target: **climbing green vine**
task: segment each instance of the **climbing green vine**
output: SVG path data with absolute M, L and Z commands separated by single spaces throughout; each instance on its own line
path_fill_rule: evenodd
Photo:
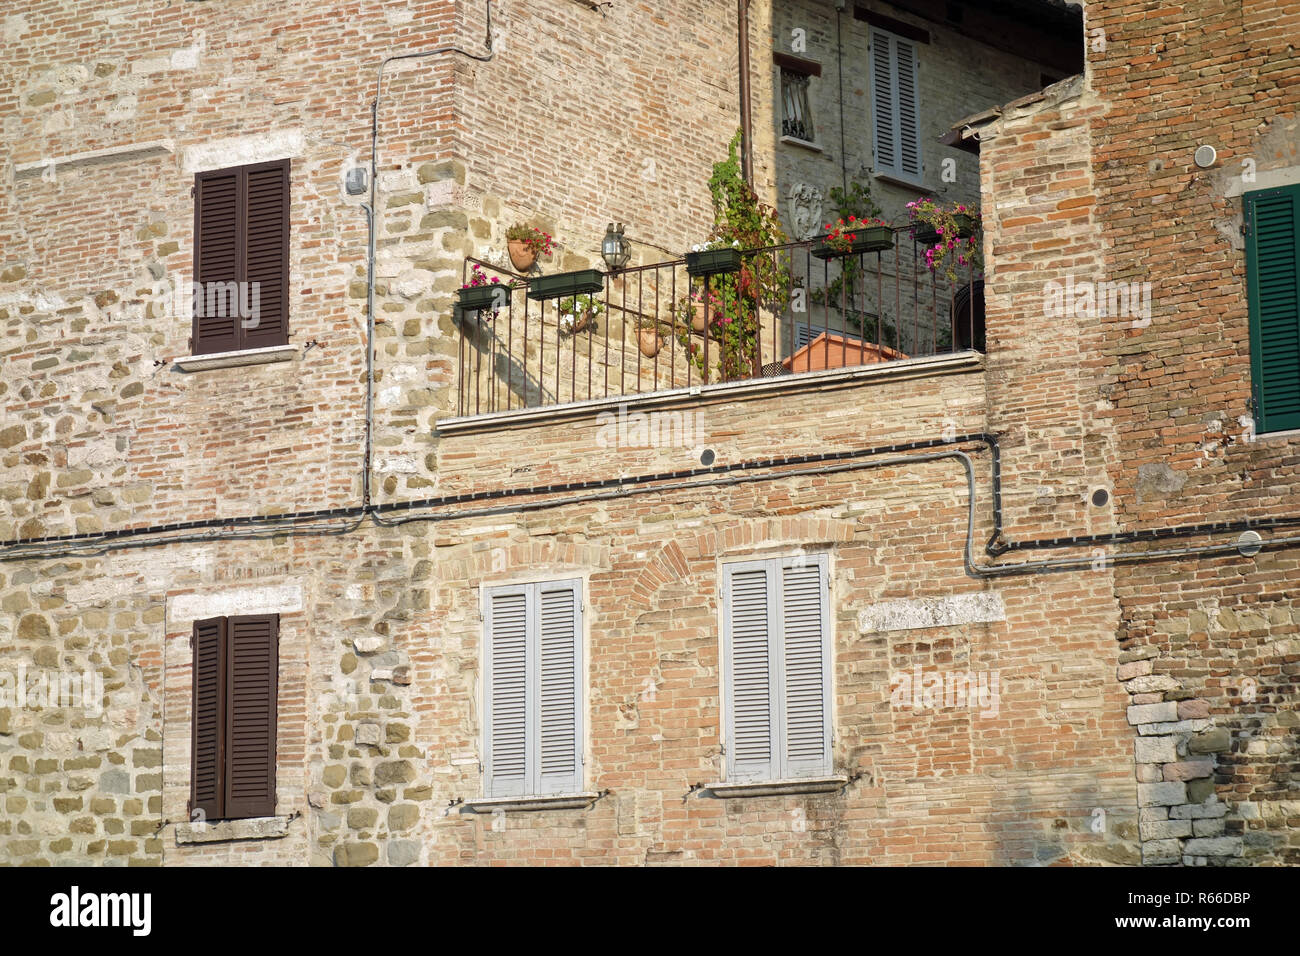
M 759 375 L 759 331 L 762 309 L 776 310 L 784 302 L 790 281 L 789 256 L 784 250 L 743 256 L 740 271 L 708 277 L 711 304 L 708 335 L 720 344 L 710 351 L 709 359 L 716 359 L 715 371 L 723 381 Z M 729 145 L 727 158 L 714 164 L 708 184 L 715 218 L 709 240 L 700 249 L 735 247 L 747 252 L 787 243 L 776 209 L 761 202 L 744 178 L 739 155 L 742 131 L 738 130 Z M 677 336 L 696 368 L 707 378 L 710 372 L 706 365 L 703 345 L 692 340 L 690 323 L 679 321 Z M 703 280 L 695 280 L 695 288 L 680 304 L 681 315 L 690 314 L 692 301 L 703 300 Z

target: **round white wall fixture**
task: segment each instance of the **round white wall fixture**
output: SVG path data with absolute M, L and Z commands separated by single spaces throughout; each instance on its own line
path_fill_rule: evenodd
M 1217 153 L 1214 147 L 1209 145 L 1201 145 L 1196 150 L 1194 154 L 1194 160 L 1196 165 L 1201 168 L 1209 168 L 1215 164 L 1217 157 Z

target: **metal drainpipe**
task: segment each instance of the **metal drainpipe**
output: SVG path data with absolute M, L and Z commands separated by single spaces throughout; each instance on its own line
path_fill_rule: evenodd
M 740 112 L 742 135 L 741 151 L 742 171 L 746 183 L 753 189 L 752 128 L 752 121 L 750 103 L 750 66 L 748 16 L 748 0 L 738 0 L 738 56 Z
M 836 15 L 837 71 L 840 138 L 841 142 L 840 155 L 842 178 L 842 190 L 847 196 L 847 159 L 844 117 L 843 53 L 842 42 L 842 10 L 837 7 Z
M 373 443 L 374 327 L 375 250 L 377 227 L 377 212 L 376 201 L 379 127 L 378 112 L 382 94 L 383 73 L 388 64 L 396 60 L 424 58 L 447 53 L 456 53 L 479 62 L 490 62 L 495 56 L 492 41 L 491 0 L 486 0 L 487 14 L 485 46 L 489 52 L 485 55 L 474 54 L 453 45 L 426 51 L 391 55 L 382 61 L 377 74 L 376 95 L 371 105 L 372 131 L 369 202 L 362 205 L 368 219 L 367 281 L 366 404 L 362 509 L 364 513 L 371 509 L 371 480 Z

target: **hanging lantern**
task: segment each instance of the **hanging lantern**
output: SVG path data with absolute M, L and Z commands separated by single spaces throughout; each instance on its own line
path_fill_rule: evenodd
M 626 265 L 630 257 L 630 246 L 624 235 L 624 224 L 609 223 L 602 244 L 602 256 L 610 271 L 618 271 Z

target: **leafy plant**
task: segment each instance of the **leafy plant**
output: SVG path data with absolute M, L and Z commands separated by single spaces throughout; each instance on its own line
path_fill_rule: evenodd
M 958 267 L 969 267 L 977 276 L 983 269 L 982 248 L 979 234 L 981 217 L 978 207 L 960 203 L 949 206 L 938 204 L 927 198 L 910 201 L 907 206 L 913 226 L 913 237 L 917 235 L 919 224 L 927 225 L 937 234 L 937 241 L 925 249 L 926 263 L 931 272 L 942 271 L 951 282 L 957 282 L 959 278 Z M 961 228 L 957 216 L 967 217 L 975 222 L 975 233 L 965 239 L 960 236 Z
M 814 289 L 810 297 L 812 301 L 841 313 L 846 331 L 854 332 L 863 338 L 892 347 L 897 347 L 897 331 L 890 320 L 857 308 L 858 297 L 864 292 L 863 268 L 856 257 L 839 260 L 839 274 L 825 289 Z M 869 187 L 854 179 L 847 188 L 835 187 L 830 189 L 828 195 L 835 208 L 836 225 L 827 224 L 827 243 L 831 245 L 833 233 L 847 225 L 864 227 L 890 224 L 878 218 L 881 210 L 871 197 Z M 841 252 L 852 242 L 851 238 L 840 247 Z
M 710 300 L 710 334 L 719 341 L 715 369 L 723 381 L 757 375 L 759 360 L 757 345 L 761 308 L 780 309 L 789 280 L 789 255 L 779 252 L 742 257 L 741 270 L 710 278 L 709 295 L 717 295 L 717 304 Z M 735 247 L 747 251 L 779 245 L 787 241 L 776 210 L 760 201 L 744 178 L 739 157 L 741 133 L 738 129 L 728 148 L 727 158 L 714 164 L 708 184 L 713 206 L 714 224 L 705 248 Z M 678 334 L 703 378 L 709 375 L 699 343 L 689 342 L 689 318 Z
M 605 308 L 604 304 L 598 299 L 589 294 L 580 294 L 580 295 L 559 300 L 559 313 L 564 314 L 574 314 L 589 313 L 595 316 L 601 315 Z
M 558 305 L 559 317 L 559 324 L 562 331 L 572 332 L 578 329 L 579 324 L 579 318 L 585 316 L 588 322 L 593 321 L 603 313 L 605 308 L 604 304 L 598 299 L 589 294 L 582 294 L 560 300 Z
M 711 286 L 706 292 L 702 285 L 679 299 L 674 311 L 676 336 L 688 358 L 703 378 L 708 379 L 709 370 L 706 360 L 706 348 L 699 338 L 693 335 L 696 309 L 707 301 L 707 310 L 701 309 L 702 318 L 707 311 L 705 335 L 718 344 L 707 350 L 709 360 L 715 362 L 714 368 L 722 380 L 731 380 L 750 376 L 756 355 L 758 323 L 751 310 L 744 309 L 735 288 L 726 288 L 731 284 L 723 282 L 720 289 Z
M 849 214 L 847 221 L 843 218 L 838 219 L 836 223 L 827 225 L 828 231 L 823 240 L 828 247 L 837 252 L 848 252 L 856 240 L 858 231 L 876 227 L 891 228 L 891 224 L 881 219 L 875 218 L 858 219 L 855 215 Z
M 881 210 L 871 197 L 869 187 L 858 180 L 854 180 L 846 188 L 832 187 L 828 193 L 828 197 L 833 205 L 837 216 L 844 219 L 876 219 L 880 214 Z
M 462 289 L 476 288 L 482 286 L 500 284 L 499 278 L 495 276 L 489 278 L 486 273 L 480 265 L 476 263 L 472 265 L 470 280 L 461 286 Z M 506 289 L 513 287 L 516 283 L 512 282 L 505 284 Z
M 710 317 L 718 314 L 722 308 L 722 299 L 716 289 L 711 287 L 706 293 L 702 283 L 697 281 L 691 291 L 679 298 L 674 309 L 674 316 L 677 326 L 684 327 L 688 334 L 691 328 L 697 306 L 703 305 L 707 300 Z
M 519 223 L 508 228 L 506 235 L 508 241 L 521 241 L 532 251 L 538 255 L 550 256 L 553 251 L 553 236 L 535 227 Z

